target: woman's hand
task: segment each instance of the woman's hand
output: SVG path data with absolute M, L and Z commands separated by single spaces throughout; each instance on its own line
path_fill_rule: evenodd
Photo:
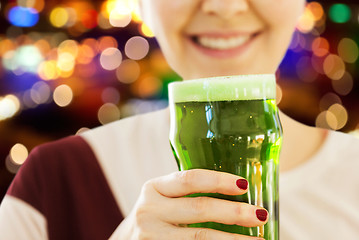
M 216 222 L 226 224 L 234 224 L 249 227 L 263 226 L 267 220 L 267 211 L 262 208 L 244 203 L 230 201 L 207 197 L 201 197 L 185 198 L 184 196 L 195 193 L 219 193 L 229 195 L 240 195 L 247 192 L 248 182 L 244 179 L 228 173 L 198 169 L 185 171 L 178 172 L 162 177 L 157 178 L 149 181 L 143 186 L 141 194 L 134 208 L 131 213 L 119 226 L 110 239 L 113 240 L 140 240 L 144 239 L 149 240 L 193 240 L 219 240 L 262 239 L 257 237 L 252 237 L 228 233 L 205 228 L 193 228 L 181 227 L 181 225 L 186 224 L 206 222 Z

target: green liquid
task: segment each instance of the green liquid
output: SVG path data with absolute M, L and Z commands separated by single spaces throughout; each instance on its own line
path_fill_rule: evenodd
M 249 100 L 202 102 L 187 102 L 175 103 L 172 110 L 175 117 L 171 123 L 170 142 L 180 170 L 186 170 L 199 168 L 208 169 L 232 173 L 247 179 L 249 183 L 249 190 L 245 195 L 231 196 L 216 194 L 194 194 L 190 196 L 208 196 L 235 201 L 244 202 L 263 207 L 269 211 L 269 221 L 262 227 L 255 227 L 249 228 L 236 225 L 226 225 L 212 222 L 191 224 L 188 226 L 210 228 L 233 233 L 237 233 L 252 236 L 264 237 L 266 240 L 279 239 L 278 188 L 278 162 L 281 144 L 282 132 L 275 100 L 271 100 Z

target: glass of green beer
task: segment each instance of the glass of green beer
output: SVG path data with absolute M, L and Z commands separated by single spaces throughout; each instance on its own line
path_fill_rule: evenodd
M 266 208 L 269 212 L 268 221 L 264 226 L 251 228 L 234 225 L 228 225 L 212 222 L 190 224 L 189 227 L 202 227 L 215 229 L 228 232 L 252 236 L 263 237 L 267 240 L 279 239 L 278 188 L 279 156 L 282 140 L 282 130 L 275 99 L 276 93 L 276 85 L 275 76 L 270 74 L 263 75 L 251 75 L 205 78 L 171 83 L 169 87 L 169 102 L 171 122 L 170 127 L 170 143 L 180 170 L 186 170 L 199 168 L 227 172 L 246 178 L 249 182 L 248 191 L 245 195 L 231 196 L 216 194 L 194 194 L 189 197 L 207 196 L 235 201 L 244 202 Z

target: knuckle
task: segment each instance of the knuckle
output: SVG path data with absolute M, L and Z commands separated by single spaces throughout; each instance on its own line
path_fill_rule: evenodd
M 192 186 L 196 179 L 198 174 L 197 171 L 193 170 L 186 170 L 188 171 L 184 171 L 178 172 L 177 178 L 181 184 L 185 186 L 185 187 L 190 186 Z
M 235 224 L 240 225 L 242 225 L 244 220 L 247 217 L 245 216 L 244 215 L 244 211 L 245 213 L 244 208 L 247 206 L 241 203 L 238 204 L 235 204 L 234 210 L 235 216 L 237 216 L 236 218 L 237 222 L 236 220 Z
M 201 215 L 206 213 L 209 207 L 209 199 L 206 197 L 194 197 L 196 198 L 192 198 L 190 202 L 191 202 L 191 206 L 190 206 L 195 215 Z
M 241 203 L 237 203 L 239 204 L 235 204 L 234 209 L 234 211 L 237 216 L 241 216 L 243 213 L 243 208 L 246 206 Z
M 137 235 L 136 239 L 141 240 L 153 240 L 156 238 L 153 238 L 152 234 L 148 233 L 150 232 L 144 231 L 139 231 Z
M 142 187 L 142 192 L 144 193 L 148 193 L 152 191 L 153 191 L 153 180 L 149 180 L 145 182 Z
M 135 217 L 137 225 L 139 226 L 146 225 L 146 224 L 151 216 L 151 212 L 150 207 L 149 207 L 146 205 L 142 205 L 138 207 L 135 213 Z
M 214 185 L 211 185 L 216 187 L 216 191 L 217 190 L 222 187 L 223 183 L 223 181 L 221 177 L 221 175 L 216 172 L 213 175 L 213 182 L 212 184 Z
M 195 231 L 193 239 L 196 240 L 206 240 L 208 237 L 209 231 L 206 229 L 200 229 L 196 231 Z

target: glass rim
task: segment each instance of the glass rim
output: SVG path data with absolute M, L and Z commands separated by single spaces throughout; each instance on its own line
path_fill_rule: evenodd
M 255 74 L 251 75 L 242 75 L 226 76 L 203 78 L 173 82 L 168 85 L 169 102 L 182 102 L 195 101 L 199 102 L 210 101 L 220 101 L 243 100 L 270 99 L 275 99 L 276 95 L 276 79 L 275 74 Z

